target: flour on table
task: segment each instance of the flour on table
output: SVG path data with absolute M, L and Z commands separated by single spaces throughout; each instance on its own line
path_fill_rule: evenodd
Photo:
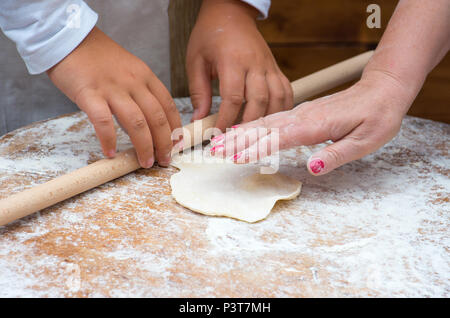
M 265 174 L 260 173 L 261 166 L 256 164 L 243 164 L 238 165 L 228 161 L 201 154 L 209 151 L 202 152 L 200 149 L 195 151 L 186 153 L 175 157 L 172 164 L 181 171 L 171 176 L 170 183 L 172 190 L 172 195 L 178 203 L 192 210 L 206 215 L 225 216 L 249 222 L 256 222 L 266 218 L 278 200 L 288 200 L 293 199 L 299 195 L 302 183 L 297 180 L 279 173 Z

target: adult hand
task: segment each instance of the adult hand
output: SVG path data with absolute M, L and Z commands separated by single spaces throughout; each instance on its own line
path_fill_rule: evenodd
M 330 140 L 334 143 L 323 148 L 309 158 L 307 165 L 309 171 L 314 175 L 323 175 L 346 163 L 360 158 L 376 150 L 392 139 L 398 133 L 403 118 L 415 97 L 417 92 L 412 91 L 390 76 L 375 71 L 364 75 L 362 79 L 350 88 L 330 96 L 320 98 L 310 102 L 306 102 L 289 111 L 280 112 L 243 125 L 226 133 L 212 139 L 213 148 L 211 154 L 221 156 L 233 156 L 235 163 L 245 163 L 257 160 L 270 153 L 271 145 L 277 138 L 271 138 L 271 134 L 278 133 L 279 150 L 301 145 L 314 145 Z
M 222 130 L 234 124 L 243 105 L 244 99 L 246 103 L 242 121 L 247 122 L 266 115 L 293 108 L 293 94 L 289 80 L 282 74 L 268 46 L 256 27 L 255 20 L 258 14 L 257 10 L 239 0 L 204 0 L 199 16 L 190 38 L 187 51 L 187 71 L 191 98 L 194 109 L 193 120 L 201 119 L 209 114 L 212 94 L 211 79 L 219 78 L 221 101 L 216 127 Z
M 170 154 L 172 146 L 171 133 L 174 129 L 181 126 L 181 120 L 175 104 L 168 91 L 151 70 L 144 62 L 124 49 L 95 27 L 79 46 L 63 60 L 47 72 L 52 82 L 87 114 L 94 127 L 104 153 L 108 157 L 114 157 L 116 149 L 116 134 L 112 115 L 116 116 L 121 125 L 129 135 L 137 153 L 141 167 L 147 168 L 152 166 L 156 158 L 159 164 L 165 166 L 170 163 Z

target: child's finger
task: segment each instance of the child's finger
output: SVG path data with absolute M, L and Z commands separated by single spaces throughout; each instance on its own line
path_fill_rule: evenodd
M 216 123 L 216 127 L 223 131 L 228 127 L 232 126 L 235 123 L 244 100 L 245 76 L 246 75 L 244 69 L 239 66 L 227 65 L 218 73 L 220 85 L 220 93 L 222 100 L 219 110 L 218 118 Z
M 159 165 L 164 166 L 168 166 L 170 162 L 172 145 L 173 145 L 171 137 L 171 128 L 167 117 L 162 105 L 159 102 L 147 89 L 142 89 L 133 94 L 133 98 L 142 111 L 149 126 L 155 150 L 155 156 Z
M 270 102 L 267 109 L 266 115 L 267 115 L 282 111 L 286 109 L 285 105 L 287 101 L 285 94 L 285 90 L 281 81 L 277 73 L 273 72 L 269 72 L 266 76 L 270 93 Z
M 203 118 L 209 114 L 211 106 L 212 96 L 211 82 L 210 71 L 205 61 L 201 57 L 191 64 L 187 63 L 187 72 L 189 84 L 189 90 L 192 104 L 194 109 L 194 113 L 191 120 L 197 120 Z
M 170 126 L 171 130 L 181 127 L 181 118 L 175 103 L 171 95 L 163 83 L 152 73 L 151 80 L 147 82 L 147 87 L 150 91 L 153 96 L 155 96 L 159 103 L 163 108 Z
M 154 156 L 152 136 L 147 122 L 146 118 L 140 108 L 132 98 L 128 95 L 119 94 L 111 97 L 108 101 L 114 114 L 115 114 L 122 125 L 127 132 L 136 150 L 140 165 L 145 168 L 148 168 L 154 165 Z
M 107 102 L 100 96 L 91 94 L 91 96 L 87 96 L 78 101 L 78 105 L 87 115 L 90 121 L 93 125 L 98 139 L 101 145 L 104 155 L 110 158 L 114 157 L 116 152 L 116 135 L 113 118 Z
M 294 106 L 294 96 L 292 87 L 290 82 L 286 76 L 280 71 L 279 72 L 279 77 L 282 83 L 284 89 L 285 95 L 284 110 L 289 110 L 293 108 Z
M 242 122 L 247 122 L 252 121 L 265 115 L 267 108 L 269 104 L 269 90 L 264 73 L 249 72 L 246 77 L 245 97 L 246 101 L 245 109 L 242 118 Z

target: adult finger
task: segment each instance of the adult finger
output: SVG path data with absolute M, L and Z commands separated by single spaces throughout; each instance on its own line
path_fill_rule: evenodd
M 267 156 L 269 156 L 273 153 L 278 151 L 278 134 L 270 132 L 262 136 L 255 142 L 250 145 L 245 149 L 240 151 L 233 155 L 232 159 L 235 163 L 239 164 L 243 164 L 255 162 Z
M 273 114 L 263 117 L 261 117 L 256 120 L 249 122 L 233 126 L 231 129 L 227 129 L 227 132 L 221 135 L 214 137 L 211 141 L 212 144 L 223 143 L 229 138 L 231 138 L 235 135 L 238 135 L 250 129 L 259 128 L 268 128 L 266 129 L 274 128 L 278 128 L 282 127 L 286 125 L 287 121 L 292 121 L 293 117 L 287 112 L 281 112 Z
M 228 136 L 226 140 L 222 143 L 215 144 L 211 149 L 211 154 L 217 156 L 222 157 L 233 156 L 247 148 L 251 147 L 254 144 L 259 142 L 259 140 L 263 138 L 269 134 L 270 130 L 265 128 L 261 128 L 251 128 L 240 132 L 240 128 L 236 128 L 236 134 Z
M 248 147 L 247 142 L 242 142 L 249 133 L 254 130 L 259 131 L 259 139 L 265 135 L 260 132 L 265 131 L 273 137 L 277 136 L 276 144 L 272 141 L 271 149 L 276 149 L 280 150 L 289 148 L 300 145 L 308 145 L 320 143 L 330 139 L 330 128 L 327 124 L 317 120 L 308 113 L 311 111 L 305 108 L 301 109 L 298 107 L 289 111 L 284 111 L 272 114 L 252 122 L 239 125 L 238 127 L 229 131 L 225 134 L 217 136 L 211 140 L 212 145 L 216 147 L 214 155 L 222 155 L 221 151 L 227 150 L 226 155 L 230 156 L 230 150 L 235 150 L 234 154 Z
M 351 133 L 340 140 L 320 150 L 309 158 L 307 164 L 308 171 L 313 175 L 317 176 L 325 174 L 351 161 L 359 159 L 376 149 L 377 148 L 372 147 L 370 141 L 365 137 L 361 137 L 362 125 L 361 125 Z
M 224 134 L 216 136 L 211 139 L 212 150 L 212 154 L 218 156 L 227 156 L 237 151 L 241 151 L 245 144 L 246 143 L 241 143 L 237 147 L 238 140 L 245 140 L 245 136 L 246 132 L 258 131 L 267 131 L 271 128 L 277 129 L 285 123 L 285 113 L 277 113 L 272 115 L 260 118 L 251 122 L 246 123 L 234 126 L 234 128 L 230 129 Z

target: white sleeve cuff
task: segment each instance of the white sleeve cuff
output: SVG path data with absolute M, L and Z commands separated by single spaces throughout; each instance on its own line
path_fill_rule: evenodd
M 79 21 L 76 15 L 69 23 L 68 17 L 75 12 L 67 13 L 65 26 L 57 32 L 50 38 L 42 43 L 34 50 L 25 55 L 22 56 L 30 74 L 38 74 L 46 71 L 58 63 L 73 51 L 84 39 L 94 27 L 98 19 L 98 15 L 83 2 L 82 2 L 79 8 Z
M 256 8 L 260 13 L 258 19 L 265 19 L 268 17 L 268 13 L 270 8 L 271 2 L 271 0 L 240 0 Z
M 3 30 L 6 35 L 15 42 L 19 53 L 24 61 L 30 74 L 38 74 L 44 72 L 59 62 L 72 52 L 84 39 L 97 23 L 98 15 L 81 0 L 62 1 L 60 0 L 49 0 L 45 3 L 34 3 L 11 10 L 11 15 L 7 16 L 3 26 Z

